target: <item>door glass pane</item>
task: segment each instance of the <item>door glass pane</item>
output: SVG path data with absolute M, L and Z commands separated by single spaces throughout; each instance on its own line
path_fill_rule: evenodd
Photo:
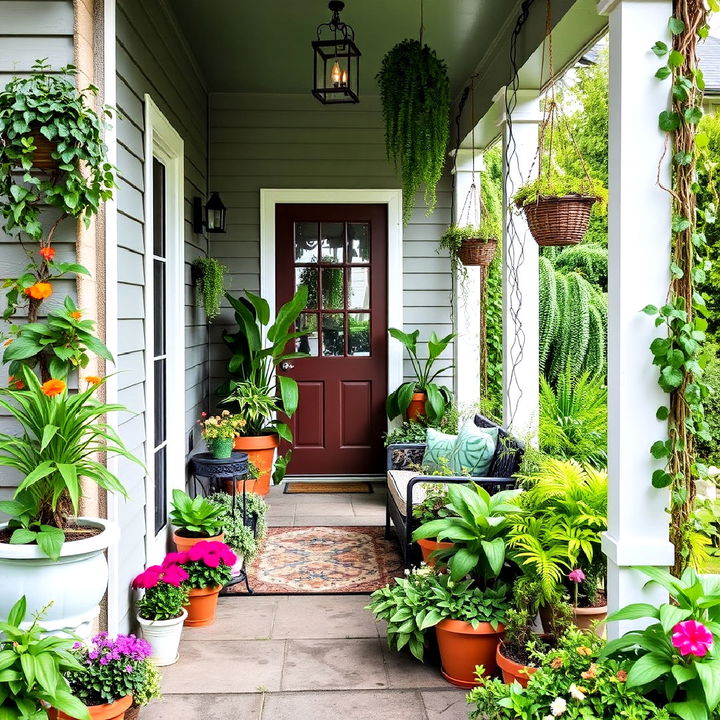
M 166 386 L 167 382 L 166 373 L 166 359 L 154 360 L 154 376 L 155 410 L 154 414 L 155 434 L 155 440 L 154 444 L 156 447 L 163 443 L 166 439 Z
M 345 352 L 344 343 L 344 315 L 339 313 L 331 314 L 324 313 L 322 316 L 322 354 L 325 356 L 344 356 Z
M 324 263 L 344 263 L 345 228 L 344 223 L 321 223 L 321 261 Z
M 368 223 L 348 223 L 348 262 L 353 263 L 370 263 L 370 231 Z
M 348 348 L 348 355 L 361 356 L 369 356 L 371 347 L 370 340 L 370 313 L 348 313 L 348 329 L 349 333 Z
M 165 185 L 165 167 L 157 158 L 153 158 L 153 254 L 160 257 L 165 257 L 165 198 L 166 194 Z
M 348 284 L 347 288 L 349 309 L 370 309 L 370 267 L 356 267 L 348 270 Z
M 322 287 L 322 309 L 342 309 L 344 306 L 344 272 L 342 268 L 330 268 L 326 267 L 321 269 Z
M 318 356 L 318 337 L 317 314 L 313 313 L 302 313 L 298 319 L 297 326 L 298 331 L 308 331 L 309 334 L 296 339 L 296 350 L 300 352 L 305 352 L 312 356 Z
M 296 290 L 305 285 L 308 289 L 308 297 L 306 305 L 308 309 L 317 309 L 317 287 L 318 271 L 317 267 L 299 267 L 295 269 L 296 277 Z
M 166 266 L 165 262 L 157 259 L 153 261 L 153 278 L 154 284 L 153 288 L 154 308 L 154 356 L 165 355 L 166 340 L 165 323 L 166 294 L 165 291 L 165 280 Z
M 166 445 L 156 451 L 154 459 L 154 484 L 155 534 L 159 533 L 166 524 L 167 489 L 166 484 Z
M 295 225 L 295 258 L 297 263 L 312 263 L 317 262 L 318 258 L 317 250 L 318 246 L 318 223 L 308 222 L 297 222 Z

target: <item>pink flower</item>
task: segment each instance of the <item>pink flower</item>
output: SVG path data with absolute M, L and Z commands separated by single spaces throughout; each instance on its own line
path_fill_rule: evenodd
M 131 586 L 135 589 L 142 589 L 140 588 L 148 589 L 156 586 L 160 580 L 163 572 L 161 566 L 156 565 L 148 568 L 134 579 Z
M 203 562 L 207 567 L 218 568 L 221 562 L 231 567 L 236 561 L 236 556 L 225 543 L 214 541 L 201 541 L 190 548 L 187 554 L 190 562 Z
M 703 624 L 693 620 L 688 620 L 676 624 L 672 629 L 672 645 L 679 650 L 682 656 L 693 655 L 697 657 L 704 657 L 713 646 L 714 641 L 712 633 Z
M 167 554 L 162 564 L 162 568 L 167 568 L 174 565 L 181 565 L 185 564 L 188 560 L 188 556 L 187 552 L 172 552 Z
M 577 583 L 583 582 L 586 578 L 586 576 L 582 570 L 578 568 L 569 573 L 568 578 L 571 581 Z
M 175 587 L 179 587 L 181 583 L 188 579 L 188 574 L 185 569 L 178 565 L 169 565 L 164 571 L 162 578 L 164 582 Z

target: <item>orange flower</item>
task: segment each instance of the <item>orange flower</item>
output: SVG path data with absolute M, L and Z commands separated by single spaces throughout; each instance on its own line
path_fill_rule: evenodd
M 579 646 L 576 650 L 579 655 L 584 656 L 588 656 L 592 655 L 592 651 L 589 647 L 583 646 Z
M 562 667 L 564 663 L 563 659 L 561 656 L 557 656 L 552 660 L 551 665 L 552 669 L 556 670 Z
M 20 379 L 12 375 L 8 376 L 8 382 L 9 386 L 17 390 L 21 390 L 25 388 L 25 383 Z
M 57 379 L 51 379 L 42 384 L 41 389 L 44 394 L 49 397 L 53 397 L 59 395 L 65 390 L 66 386 L 65 382 L 61 380 Z
M 14 338 L 8 338 L 3 342 L 3 346 L 7 347 L 8 346 L 13 342 Z
M 97 376 L 89 375 L 85 377 L 86 382 L 90 383 L 88 384 L 96 385 L 100 383 L 102 379 Z
M 79 311 L 74 311 L 70 313 L 70 316 L 74 319 L 78 320 L 82 317 L 82 313 Z
M 52 293 L 52 287 L 50 283 L 38 282 L 24 290 L 25 294 L 34 299 L 42 300 L 48 298 Z
M 48 246 L 46 247 L 40 247 L 39 254 L 47 261 L 52 261 L 54 258 L 56 252 L 54 248 Z
M 621 682 L 626 682 L 628 674 L 625 670 L 619 670 L 616 675 L 617 679 Z
M 581 673 L 581 677 L 584 679 L 595 679 L 597 676 L 597 671 L 598 667 L 596 663 L 592 663 L 587 671 Z

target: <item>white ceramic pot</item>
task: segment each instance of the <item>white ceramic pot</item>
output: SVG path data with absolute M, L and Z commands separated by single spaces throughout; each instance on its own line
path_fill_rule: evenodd
M 153 650 L 150 660 L 160 667 L 174 664 L 179 658 L 178 650 L 184 622 L 187 616 L 187 612 L 184 608 L 180 617 L 168 620 L 156 621 L 145 619 L 137 615 L 137 619 L 140 626 L 143 638 L 149 642 Z
M 27 600 L 28 616 L 49 604 L 41 624 L 51 634 L 60 634 L 69 631 L 87 639 L 91 634 L 93 621 L 99 614 L 99 605 L 106 591 L 108 579 L 108 566 L 104 551 L 120 537 L 118 527 L 106 519 L 79 517 L 78 522 L 83 525 L 100 528 L 101 532 L 90 538 L 64 543 L 59 559 L 54 561 L 44 555 L 36 545 L 16 545 L 0 542 L 0 619 L 6 619 L 12 606 L 24 594 Z M 0 529 L 7 527 L 3 522 Z

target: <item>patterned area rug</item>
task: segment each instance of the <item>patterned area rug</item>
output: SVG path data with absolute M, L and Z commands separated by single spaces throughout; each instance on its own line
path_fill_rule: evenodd
M 250 585 L 257 594 L 322 594 L 369 593 L 385 585 L 394 577 L 403 576 L 403 565 L 395 543 L 384 539 L 384 527 L 278 527 L 270 529 L 259 558 L 249 572 Z M 227 589 L 230 594 L 244 594 L 244 584 Z

